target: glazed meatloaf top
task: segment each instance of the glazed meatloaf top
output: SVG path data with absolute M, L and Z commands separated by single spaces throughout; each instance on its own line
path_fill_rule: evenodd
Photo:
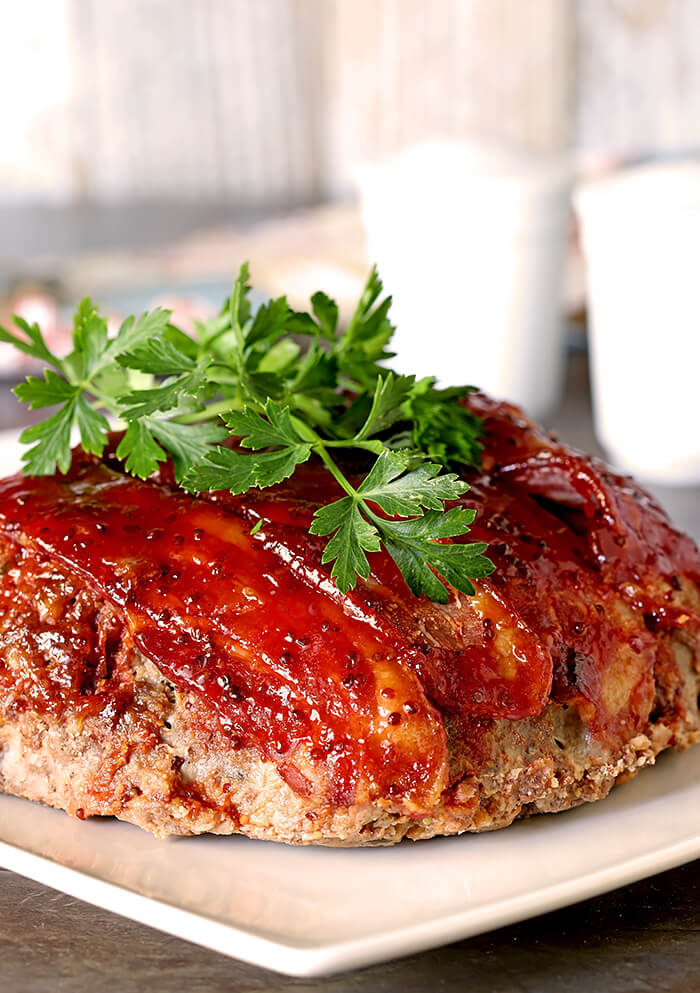
M 692 541 L 675 530 L 655 502 L 631 481 L 553 441 L 514 408 L 475 394 L 468 401 L 486 425 L 483 470 L 466 476 L 471 488 L 462 501 L 478 511 L 469 539 L 486 540 L 496 571 L 478 582 L 473 598 L 453 591 L 446 605 L 412 597 L 388 555 L 375 553 L 371 577 L 346 596 L 337 590 L 322 562 L 322 542 L 307 532 L 314 509 L 334 496 L 332 479 L 311 461 L 289 481 L 265 491 L 187 495 L 173 485 L 167 468 L 144 483 L 125 474 L 111 448 L 101 460 L 76 451 L 68 475 L 39 478 L 15 477 L 0 482 L 0 533 L 5 549 L 5 573 L 0 579 L 1 606 L 17 633 L 17 652 L 48 634 L 36 624 L 41 612 L 60 609 L 52 595 L 52 573 L 77 577 L 80 591 L 59 610 L 71 612 L 70 628 L 50 630 L 52 669 L 24 693 L 39 714 L 94 705 L 94 690 L 106 661 L 117 656 L 114 640 L 126 640 L 178 690 L 193 695 L 209 717 L 213 713 L 232 750 L 254 749 L 299 797 L 317 797 L 337 808 L 388 796 L 396 810 L 417 818 L 433 809 L 455 776 L 448 732 L 453 722 L 518 721 L 541 714 L 552 701 L 571 709 L 601 745 L 630 740 L 645 727 L 655 706 L 655 673 L 674 664 L 662 633 L 672 630 L 696 652 L 700 621 L 700 558 Z M 0 664 L 0 692 L 9 693 L 17 671 Z

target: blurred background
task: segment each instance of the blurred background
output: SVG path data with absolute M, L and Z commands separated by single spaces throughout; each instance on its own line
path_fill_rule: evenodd
M 659 282 L 658 299 L 695 297 L 693 271 L 684 272 L 680 289 L 668 261 L 668 245 L 677 241 L 673 225 L 657 237 L 647 205 L 661 203 L 656 214 L 700 217 L 700 186 L 694 158 L 700 142 L 700 0 L 196 0 L 27 0 L 0 5 L 0 122 L 0 324 L 16 311 L 41 322 L 56 339 L 66 334 L 71 304 L 88 292 L 116 317 L 165 299 L 182 322 L 217 306 L 241 260 L 249 258 L 255 285 L 262 294 L 285 292 L 295 301 L 322 287 L 349 309 L 372 259 L 395 295 L 400 366 L 456 382 L 473 382 L 517 401 L 583 447 L 593 448 L 586 351 L 591 343 L 597 437 L 612 458 L 660 481 L 700 483 L 700 429 L 694 405 L 680 450 L 660 465 L 644 466 L 649 428 L 640 426 L 630 449 L 618 423 L 636 423 L 635 404 L 648 403 L 648 384 L 612 403 L 604 369 L 620 370 L 620 357 L 641 349 L 658 376 L 657 342 L 659 312 L 644 296 L 644 284 Z M 599 343 L 613 340 L 611 296 L 620 297 L 624 286 L 632 338 L 619 338 L 615 354 L 585 336 L 593 311 Z M 697 371 L 697 304 L 668 360 Z M 641 162 L 642 184 L 630 193 L 609 182 Z M 8 427 L 24 415 L 2 389 L 0 423 Z M 590 237 L 579 235 L 589 212 L 585 194 L 577 213 L 571 208 L 581 186 L 592 185 Z M 642 261 L 627 249 L 644 239 L 660 248 Z M 16 376 L 16 356 L 1 352 L 0 371 Z M 653 311 L 657 323 L 646 333 L 638 322 Z M 674 178 L 679 158 L 686 169 L 680 187 Z M 584 254 L 599 275 L 587 281 Z M 599 245 L 614 245 L 601 263 Z

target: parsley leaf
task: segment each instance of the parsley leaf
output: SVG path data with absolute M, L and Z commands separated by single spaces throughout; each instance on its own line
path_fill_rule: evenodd
M 241 454 L 228 448 L 218 447 L 207 455 L 186 474 L 182 482 L 183 488 L 191 492 L 222 491 L 228 490 L 234 494 L 242 493 L 256 485 L 255 476 L 257 460 L 255 456 L 248 454 Z
M 246 345 L 251 346 L 264 341 L 268 347 L 280 338 L 285 332 L 286 326 L 290 312 L 285 296 L 260 306 L 250 327 L 245 336 Z
M 0 325 L 0 341 L 10 344 L 26 355 L 55 366 L 60 367 L 60 362 L 47 346 L 40 329 L 36 323 L 31 324 L 15 314 L 12 318 L 13 323 L 26 337 L 19 337 Z
M 377 504 L 386 514 L 406 516 L 421 513 L 422 508 L 441 511 L 446 501 L 458 499 L 469 487 L 454 474 L 441 474 L 441 466 L 431 463 L 425 463 L 405 473 L 410 456 L 399 452 L 384 451 L 378 458 L 371 470 L 357 490 L 364 500 Z
M 80 432 L 80 442 L 83 449 L 90 454 L 101 455 L 107 443 L 107 434 L 109 430 L 109 425 L 105 417 L 91 406 L 84 395 L 81 393 L 76 396 L 73 418 Z
M 322 536 L 333 534 L 323 551 L 322 562 L 326 564 L 333 561 L 331 575 L 342 592 L 347 592 L 356 585 L 357 577 L 367 579 L 370 574 L 370 566 L 365 552 L 376 552 L 380 550 L 381 544 L 377 530 L 363 515 L 357 503 L 351 497 L 347 496 L 317 510 L 310 528 L 310 533 Z
M 121 354 L 117 359 L 118 363 L 125 367 L 156 375 L 169 376 L 191 371 L 195 368 L 196 362 L 193 356 L 184 354 L 173 341 L 164 337 L 152 339 L 137 346 L 131 351 Z
M 301 436 L 293 424 L 289 408 L 269 399 L 261 413 L 247 407 L 240 411 L 231 411 L 225 415 L 225 422 L 234 435 L 238 436 L 241 447 L 255 450 L 259 454 L 249 455 L 222 448 L 218 448 L 186 474 L 184 484 L 189 490 L 200 491 L 214 488 L 227 489 L 236 495 L 254 486 L 264 488 L 277 484 L 292 475 L 297 465 L 308 460 L 313 446 Z
M 359 440 L 375 435 L 385 430 L 396 422 L 405 418 L 404 404 L 411 394 L 415 381 L 415 376 L 399 376 L 389 372 L 384 376 L 378 375 L 371 407 L 367 415 L 367 419 L 355 436 Z
M 395 329 L 387 317 L 391 306 L 391 296 L 378 303 L 383 287 L 375 267 L 373 267 L 355 311 L 344 334 L 337 342 L 336 349 L 342 374 L 365 389 L 373 388 L 379 369 L 378 363 L 394 356 L 387 348 Z
M 30 409 L 39 409 L 59 403 L 64 404 L 52 417 L 23 433 L 20 440 L 26 443 L 37 441 L 41 443 L 25 455 L 26 471 L 39 475 L 53 473 L 57 467 L 64 473 L 70 463 L 70 440 L 73 427 L 78 426 L 82 448 L 89 453 L 100 455 L 106 445 L 109 426 L 104 416 L 92 408 L 78 387 L 72 385 L 52 370 L 46 369 L 43 378 L 30 377 L 13 390 L 19 399 L 29 404 Z M 55 436 L 49 439 L 50 432 L 55 432 Z
M 75 415 L 76 398 L 72 397 L 54 414 L 46 420 L 27 429 L 20 435 L 20 442 L 27 444 L 37 443 L 23 455 L 24 470 L 32 475 L 47 475 L 53 473 L 58 468 L 61 473 L 67 472 L 71 462 L 70 437 Z
M 417 596 L 425 594 L 434 601 L 445 603 L 449 601 L 449 590 L 436 574 L 442 577 L 456 589 L 470 595 L 474 595 L 474 586 L 469 579 L 487 576 L 493 571 L 493 565 L 483 554 L 487 547 L 486 543 L 476 542 L 468 544 L 454 543 L 442 543 L 440 539 L 463 536 L 474 519 L 474 511 L 463 508 L 454 508 L 444 513 L 432 511 L 420 517 L 402 521 L 385 521 L 378 525 L 386 548 L 400 570 L 411 592 Z
M 96 307 L 90 299 L 86 297 L 79 303 L 74 319 L 73 343 L 74 349 L 70 356 L 63 363 L 74 371 L 76 378 L 82 378 L 93 375 L 96 370 L 98 363 L 106 348 L 108 335 L 106 320 L 100 316 Z
M 43 379 L 30 376 L 23 382 L 16 386 L 13 391 L 20 401 L 27 403 L 30 410 L 40 409 L 48 406 L 52 406 L 70 399 L 77 393 L 76 388 L 51 369 L 45 369 Z
M 234 435 L 240 436 L 242 447 L 258 450 L 271 446 L 303 444 L 304 440 L 293 425 L 289 408 L 269 399 L 264 407 L 264 415 L 246 407 L 241 411 L 231 411 L 223 418 Z
M 128 422 L 160 412 L 166 412 L 178 406 L 184 398 L 196 398 L 204 382 L 206 369 L 201 365 L 196 367 L 191 371 L 179 377 L 168 378 L 160 385 L 149 389 L 133 391 L 119 398 L 120 404 L 124 407 L 123 416 Z
M 454 474 L 441 475 L 441 466 L 429 463 L 410 468 L 414 456 L 408 453 L 385 450 L 378 457 L 369 473 L 354 493 L 321 508 L 315 513 L 310 532 L 322 536 L 333 534 L 324 551 L 323 562 L 334 561 L 332 575 L 341 591 L 346 592 L 355 586 L 358 577 L 365 579 L 369 576 L 369 564 L 365 553 L 379 550 L 382 542 L 402 572 L 411 591 L 417 596 L 425 593 L 435 600 L 446 602 L 449 591 L 431 569 L 436 570 L 458 589 L 473 592 L 473 587 L 466 575 L 478 575 L 474 570 L 487 567 L 487 560 L 480 557 L 485 547 L 479 544 L 442 546 L 436 540 L 465 534 L 474 517 L 474 511 L 459 507 L 443 513 L 445 502 L 459 498 L 469 487 Z M 387 515 L 408 517 L 401 521 L 386 520 L 374 512 L 371 505 L 376 505 Z M 458 573 L 461 565 L 469 572 Z M 459 574 L 459 584 L 452 581 Z
M 317 291 L 311 298 L 311 302 L 313 313 L 317 320 L 323 336 L 330 341 L 335 340 L 338 324 L 339 312 L 337 304 L 322 291 Z
M 228 433 L 220 424 L 209 422 L 197 424 L 181 424 L 176 421 L 152 417 L 142 419 L 156 440 L 161 443 L 172 457 L 176 480 L 181 483 L 189 471 L 195 466 L 211 451 L 212 447 L 226 438 Z
M 273 451 L 260 453 L 256 455 L 243 454 L 221 447 L 217 448 L 187 472 L 182 482 L 184 488 L 193 492 L 200 492 L 208 490 L 228 490 L 234 495 L 242 493 L 253 487 L 265 488 L 281 482 L 292 475 L 298 465 L 308 460 L 311 453 L 311 445 L 293 445 Z
M 426 453 L 429 457 L 442 464 L 459 463 L 479 467 L 481 463 L 483 426 L 481 421 L 463 402 L 466 396 L 473 391 L 472 387 L 436 389 L 434 378 L 428 377 L 417 382 L 405 405 L 406 416 L 411 423 L 410 442 L 412 446 Z
M 169 325 L 170 311 L 159 308 L 143 314 L 137 319 L 130 317 L 123 322 L 116 336 L 107 343 L 92 371 L 92 375 L 107 367 L 118 359 L 122 355 L 134 350 L 138 346 L 152 338 L 162 336 Z
M 153 473 L 157 471 L 159 463 L 167 460 L 167 453 L 156 442 L 147 424 L 143 421 L 133 421 L 128 426 L 117 448 L 116 453 L 117 458 L 124 460 L 124 468 L 130 473 L 142 479 L 146 479 Z

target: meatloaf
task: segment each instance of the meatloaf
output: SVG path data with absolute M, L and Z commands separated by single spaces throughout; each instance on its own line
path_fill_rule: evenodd
M 655 502 L 630 480 L 554 441 L 516 409 L 475 394 L 468 400 L 486 424 L 483 468 L 466 476 L 471 488 L 462 500 L 478 512 L 468 540 L 486 540 L 496 569 L 470 597 L 453 591 L 446 606 L 411 596 L 389 558 L 375 554 L 371 578 L 346 596 L 338 592 L 321 560 L 322 542 L 307 533 L 313 510 L 332 495 L 330 476 L 311 462 L 284 485 L 235 497 L 225 492 L 190 496 L 174 487 L 167 468 L 144 483 L 126 474 L 111 448 L 101 460 L 78 451 L 66 476 L 9 478 L 0 483 L 0 790 L 65 809 L 75 817 L 116 816 L 157 834 L 235 833 L 298 844 L 366 845 L 504 827 L 520 816 L 561 810 L 601 798 L 668 748 L 684 748 L 700 739 L 700 558 L 692 541 L 675 530 Z

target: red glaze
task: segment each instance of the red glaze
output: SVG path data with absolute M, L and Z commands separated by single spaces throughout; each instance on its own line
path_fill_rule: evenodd
M 680 575 L 694 584 L 700 583 L 700 556 L 693 541 L 672 527 L 664 511 L 633 480 L 613 474 L 603 463 L 565 448 L 522 417 L 517 409 L 477 394 L 470 398 L 470 406 L 485 420 L 484 470 L 466 499 L 480 510 L 470 537 L 489 542 L 489 554 L 498 568 L 487 582 L 505 590 L 511 607 L 545 640 L 554 661 L 553 699 L 576 704 L 594 732 L 608 737 L 624 730 L 629 711 L 611 685 L 613 675 L 632 703 L 645 699 L 647 712 L 653 697 L 653 669 L 660 649 L 658 635 L 671 628 L 685 629 L 689 637 L 700 637 L 700 617 L 681 593 Z
M 284 485 L 234 498 L 224 492 L 194 499 L 172 489 L 168 469 L 147 484 L 124 476 L 111 456 L 104 465 L 77 453 L 68 476 L 33 479 L 19 476 L 0 482 L 0 530 L 10 539 L 66 564 L 123 611 L 136 643 L 173 683 L 212 702 L 235 747 L 253 746 L 274 763 L 291 787 L 301 794 L 321 793 L 336 805 L 386 795 L 414 816 L 428 810 L 447 783 L 445 731 L 437 709 L 465 715 L 515 719 L 539 713 L 550 696 L 578 707 L 594 734 L 611 735 L 627 730 L 628 714 L 651 708 L 653 659 L 658 631 L 668 625 L 693 627 L 698 621 L 675 599 L 679 572 L 700 580 L 700 562 L 694 544 L 676 532 L 650 498 L 594 461 L 555 445 L 514 410 L 476 395 L 469 401 L 486 422 L 484 473 L 472 476 L 464 502 L 477 507 L 477 520 L 466 540 L 488 540 L 497 572 L 479 583 L 476 598 L 454 595 L 445 607 L 412 597 L 388 556 L 373 555 L 373 578 L 346 597 L 338 593 L 321 561 L 322 541 L 307 534 L 314 508 L 335 496 L 335 484 L 323 468 L 309 462 Z M 258 519 L 263 525 L 254 537 L 249 530 Z
M 214 704 L 236 747 L 253 745 L 274 762 L 296 791 L 310 794 L 314 786 L 303 771 L 310 762 L 326 769 L 325 791 L 332 803 L 345 804 L 355 800 L 359 773 L 369 780 L 370 793 L 395 796 L 409 807 L 434 802 L 433 792 L 442 788 L 446 747 L 442 726 L 413 672 L 397 658 L 398 640 L 374 629 L 371 617 L 351 617 L 342 601 L 301 584 L 293 572 L 239 517 L 210 503 L 127 477 L 77 455 L 69 476 L 34 479 L 18 476 L 0 483 L 0 525 L 4 531 L 70 565 L 125 612 L 137 646 L 178 686 L 205 696 Z
M 425 598 L 418 600 L 409 592 L 395 564 L 385 553 L 371 554 L 372 579 L 357 586 L 345 599 L 363 613 L 371 612 L 383 630 L 393 631 L 410 650 L 405 653 L 405 662 L 416 671 L 430 698 L 443 710 L 515 719 L 540 712 L 548 696 L 552 679 L 552 658 L 546 649 L 498 591 L 483 583 L 474 598 L 457 595 L 448 606 L 435 605 Z M 327 568 L 322 565 L 323 541 L 308 534 L 308 525 L 313 507 L 304 508 L 294 503 L 287 488 L 283 498 L 246 495 L 244 510 L 263 519 L 263 531 L 278 555 L 293 561 L 298 574 L 310 582 Z M 508 644 L 502 640 L 507 632 Z M 293 509 L 295 520 L 289 520 Z

